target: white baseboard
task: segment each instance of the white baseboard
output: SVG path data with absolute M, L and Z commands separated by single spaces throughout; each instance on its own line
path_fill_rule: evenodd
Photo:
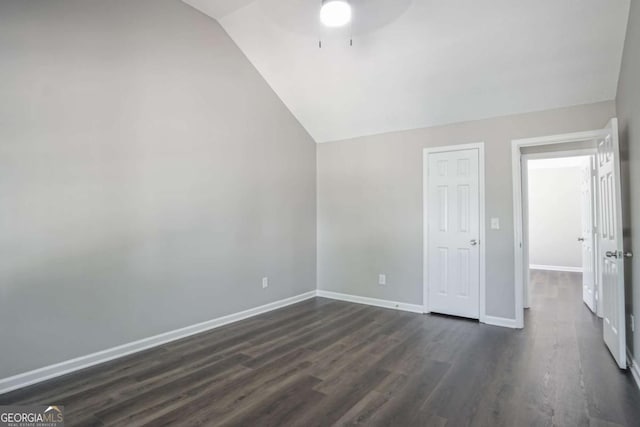
M 317 296 L 332 299 L 368 305 L 417 313 L 423 314 L 424 310 L 422 305 L 418 305 L 379 299 L 359 296 L 322 290 L 317 290 Z
M 488 325 L 504 327 L 517 329 L 518 327 L 515 319 L 492 316 L 485 315 L 482 320 L 482 323 L 488 324 Z
M 219 327 L 231 323 L 271 311 L 315 297 L 317 291 L 312 291 L 302 294 L 270 303 L 243 311 L 157 335 L 94 353 L 55 364 L 6 378 L 0 380 L 0 394 L 21 388 L 79 370 L 125 356 L 160 345 Z
M 398 302 L 340 293 L 322 290 L 317 290 L 317 296 L 338 300 L 369 305 L 373 306 L 393 309 L 423 314 L 425 312 L 423 306 L 419 305 Z M 515 319 L 511 319 L 491 316 L 483 316 L 480 320 L 481 322 L 489 325 L 517 329 L 518 327 Z
M 555 271 L 574 272 L 578 272 L 582 273 L 584 268 L 580 267 L 561 266 L 545 265 L 540 265 L 532 264 L 528 267 L 533 270 L 540 270 Z
M 640 390 L 640 368 L 634 359 L 629 349 L 627 349 L 627 359 L 629 367 L 630 370 L 637 386 Z

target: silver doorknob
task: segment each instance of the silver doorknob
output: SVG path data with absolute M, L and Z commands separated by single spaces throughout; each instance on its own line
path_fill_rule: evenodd
M 632 258 L 633 256 L 632 252 L 624 252 L 624 257 L 628 258 Z
M 582 237 L 579 237 L 577 240 L 580 242 L 584 242 L 586 240 Z
M 618 255 L 617 251 L 606 251 L 605 256 L 609 258 L 618 258 Z
M 478 243 L 479 242 L 475 239 L 472 239 L 470 242 L 470 243 L 472 246 L 476 246 Z

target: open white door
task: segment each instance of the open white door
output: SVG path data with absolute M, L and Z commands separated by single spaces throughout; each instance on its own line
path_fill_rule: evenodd
M 596 312 L 596 307 L 595 274 L 596 270 L 595 266 L 594 237 L 594 223 L 593 219 L 595 214 L 594 209 L 592 184 L 595 166 L 593 156 L 585 159 L 585 163 L 582 169 L 581 184 L 581 214 L 582 220 L 581 235 L 578 239 L 581 243 L 582 247 L 583 287 L 583 300 L 590 310 Z
M 599 262 L 603 293 L 602 297 L 603 311 L 603 328 L 604 340 L 620 368 L 627 369 L 625 346 L 625 311 L 624 268 L 623 229 L 622 225 L 620 160 L 617 119 L 613 118 L 604 130 L 603 137 L 598 140 L 597 154 L 598 176 L 598 185 L 600 202 L 599 217 Z
M 427 178 L 426 222 L 427 228 L 427 265 L 428 303 L 429 311 L 478 319 L 480 315 L 480 201 L 479 190 L 480 168 L 478 148 L 463 150 L 428 153 Z

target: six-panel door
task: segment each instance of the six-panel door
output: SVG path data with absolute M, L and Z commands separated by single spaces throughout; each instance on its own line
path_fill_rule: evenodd
M 598 176 L 598 185 L 600 205 L 599 216 L 599 253 L 600 271 L 603 293 L 602 297 L 603 309 L 603 329 L 604 341 L 621 369 L 626 369 L 627 365 L 626 357 L 625 320 L 624 260 L 621 198 L 620 155 L 619 148 L 617 119 L 612 119 L 605 129 L 604 135 L 598 142 L 597 148 Z
M 479 318 L 480 253 L 479 170 L 479 149 L 466 150 L 432 153 L 428 157 L 427 184 L 428 188 L 427 213 L 427 225 L 428 301 L 429 311 L 472 318 Z
M 591 155 L 582 167 L 581 188 L 581 200 L 582 234 L 580 238 L 582 243 L 583 289 L 583 300 L 590 310 L 595 312 L 596 308 L 595 291 L 596 278 L 595 277 L 596 272 L 595 263 L 596 259 L 594 249 L 594 223 L 593 219 L 595 215 L 594 210 L 594 196 L 595 164 L 595 158 Z

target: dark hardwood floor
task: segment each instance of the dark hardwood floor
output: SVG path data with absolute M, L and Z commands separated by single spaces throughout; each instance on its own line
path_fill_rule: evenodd
M 63 404 L 67 425 L 127 425 L 322 426 L 352 424 L 402 426 L 640 426 L 640 394 L 630 374 L 619 370 L 603 345 L 601 323 L 581 302 L 580 274 L 535 271 L 533 275 L 532 307 L 526 314 L 526 328 L 521 331 L 483 325 L 472 321 L 435 315 L 420 315 L 318 298 L 31 387 L 0 396 L 0 404 Z

